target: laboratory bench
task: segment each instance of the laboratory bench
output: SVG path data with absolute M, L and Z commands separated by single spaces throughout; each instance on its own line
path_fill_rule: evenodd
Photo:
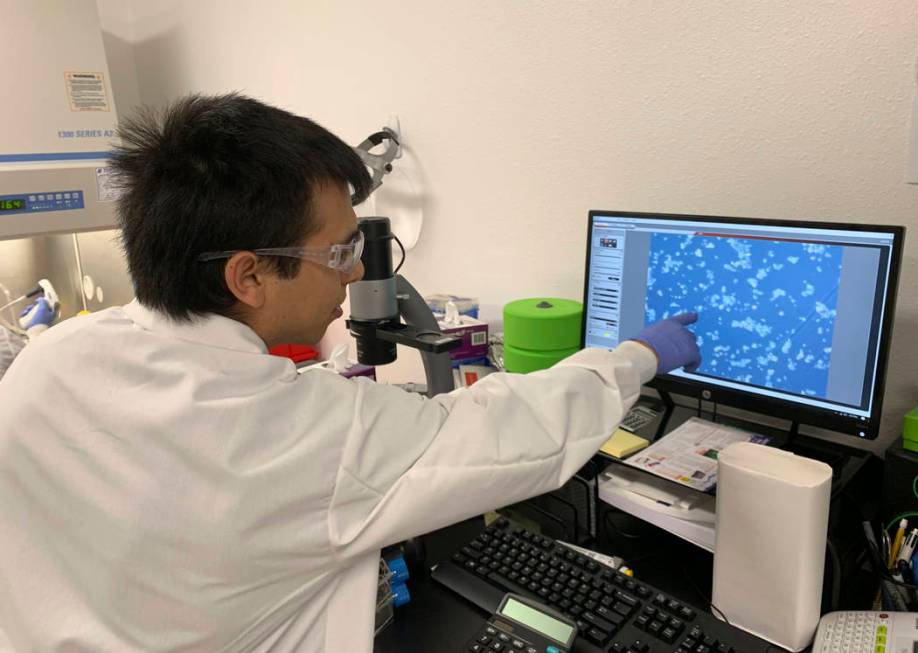
M 375 653 L 419 653 L 464 651 L 469 640 L 491 615 L 430 577 L 429 568 L 446 560 L 485 528 L 484 518 L 478 517 L 423 536 L 426 564 L 414 564 L 408 585 L 412 601 L 395 610 L 394 620 L 376 636 Z M 710 613 L 713 554 L 645 521 L 600 503 L 597 516 L 597 537 L 587 546 L 601 553 L 620 556 L 634 572 L 634 578 L 657 588 L 694 609 Z M 826 558 L 826 571 L 823 598 L 823 612 L 839 609 L 868 609 L 875 586 L 859 561 L 861 542 L 856 530 L 862 516 L 873 509 L 871 502 L 882 473 L 882 464 L 875 461 L 866 467 L 836 499 L 830 526 L 830 546 Z M 771 647 L 772 652 L 780 651 L 779 647 Z

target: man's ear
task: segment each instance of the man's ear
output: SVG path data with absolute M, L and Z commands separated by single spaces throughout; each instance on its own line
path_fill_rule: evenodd
M 247 251 L 240 251 L 233 255 L 227 262 L 224 269 L 224 278 L 228 288 L 240 303 L 253 308 L 259 308 L 264 304 L 266 297 L 266 285 L 269 281 L 270 276 L 264 265 L 254 253 Z

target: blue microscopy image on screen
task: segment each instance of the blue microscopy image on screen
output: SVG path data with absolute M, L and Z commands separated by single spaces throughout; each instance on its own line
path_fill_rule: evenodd
M 713 376 L 805 395 L 825 397 L 843 250 L 842 246 L 757 239 L 653 233 L 651 243 L 645 311 L 645 324 L 686 311 L 697 311 L 700 319 L 691 329 L 696 333 L 703 359 L 699 372 Z

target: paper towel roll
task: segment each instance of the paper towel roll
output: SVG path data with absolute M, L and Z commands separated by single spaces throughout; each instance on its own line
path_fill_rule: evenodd
M 734 625 L 791 651 L 800 651 L 811 642 L 819 621 L 830 497 L 832 469 L 826 464 L 767 446 L 749 443 L 734 443 L 719 454 L 716 506 L 716 535 L 712 603 Z

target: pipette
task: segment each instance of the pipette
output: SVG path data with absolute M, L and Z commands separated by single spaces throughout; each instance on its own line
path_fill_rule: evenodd
M 41 285 L 36 285 L 33 289 L 19 297 L 7 303 L 0 307 L 0 311 L 1 311 L 15 304 L 43 293 L 44 291 Z

